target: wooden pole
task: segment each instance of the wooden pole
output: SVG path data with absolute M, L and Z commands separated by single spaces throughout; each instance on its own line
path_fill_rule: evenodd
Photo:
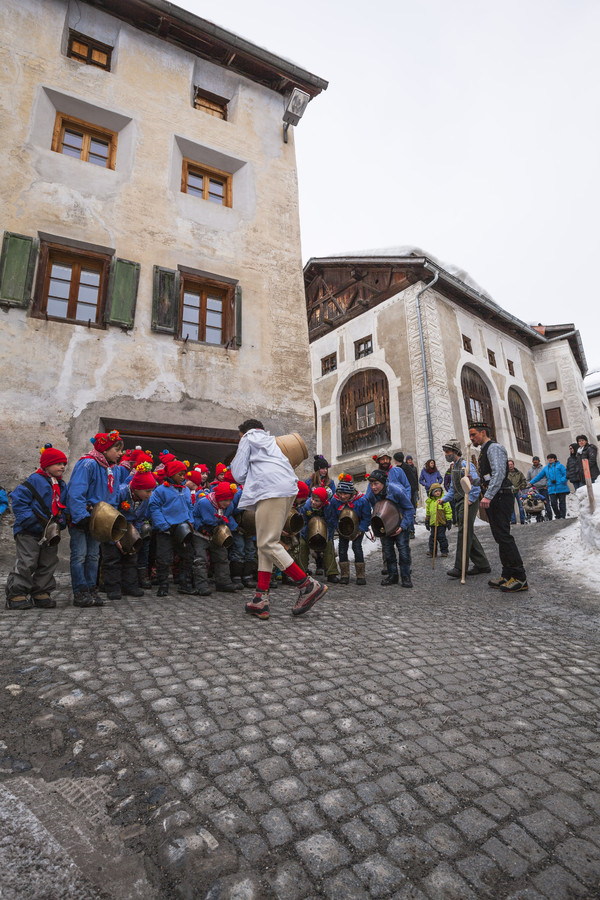
M 593 515 L 595 511 L 595 498 L 593 490 L 590 470 L 589 465 L 589 461 L 586 459 L 582 459 L 582 464 L 590 509 L 591 514 Z
M 433 550 L 432 569 L 434 569 L 435 565 L 436 552 L 437 548 L 437 534 L 438 524 L 437 519 L 438 507 L 438 503 L 436 500 L 436 518 L 434 530 L 434 546 Z
M 470 449 L 471 445 L 469 441 L 466 450 L 466 458 L 467 466 L 465 472 L 466 473 L 461 480 L 461 486 L 464 492 L 463 527 L 462 562 L 461 577 L 461 584 L 465 584 L 466 578 L 467 548 L 468 508 L 469 510 L 469 494 L 471 487 L 471 483 L 469 478 L 470 466 Z

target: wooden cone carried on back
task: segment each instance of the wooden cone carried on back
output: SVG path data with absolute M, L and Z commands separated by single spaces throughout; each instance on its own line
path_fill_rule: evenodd
M 295 468 L 308 458 L 308 451 L 305 442 L 297 432 L 292 433 L 275 438 L 277 444 L 282 452 L 288 459 L 292 467 Z

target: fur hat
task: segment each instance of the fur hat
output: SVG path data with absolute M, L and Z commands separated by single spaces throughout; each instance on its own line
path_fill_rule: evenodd
M 98 452 L 104 452 L 108 450 L 117 443 L 122 442 L 119 432 L 116 429 L 108 433 L 99 433 L 95 435 L 95 437 L 90 439 L 90 441 Z
M 448 450 L 456 453 L 461 456 L 461 447 L 459 442 L 457 438 L 452 438 L 441 446 L 443 451 Z
M 330 465 L 324 456 L 320 455 L 314 455 L 314 471 L 316 472 L 323 468 L 329 469 Z
M 147 462 L 142 462 L 135 470 L 130 482 L 130 488 L 133 490 L 152 490 L 158 485 L 155 478 L 151 471 L 151 465 Z
M 67 458 L 64 453 L 57 449 L 53 448 L 52 444 L 48 443 L 41 448 L 40 463 L 40 468 L 44 469 L 52 465 L 61 464 L 67 464 Z
M 231 501 L 233 498 L 237 490 L 237 485 L 234 484 L 227 481 L 223 481 L 215 485 L 213 492 L 215 498 L 217 502 L 221 502 L 225 500 Z

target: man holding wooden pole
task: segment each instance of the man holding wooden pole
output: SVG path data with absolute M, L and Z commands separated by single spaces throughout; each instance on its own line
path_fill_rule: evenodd
M 472 576 L 491 572 L 490 564 L 480 543 L 474 532 L 474 524 L 478 513 L 481 491 L 479 484 L 479 476 L 475 467 L 472 463 L 467 464 L 467 460 L 462 458 L 460 443 L 453 437 L 442 448 L 447 462 L 451 467 L 451 483 L 441 502 L 455 500 L 455 510 L 458 526 L 456 553 L 454 567 L 446 572 L 450 577 L 461 578 L 464 584 L 463 567 L 466 575 Z M 468 559 L 472 564 L 471 568 L 465 569 Z M 468 478 L 470 488 L 469 490 L 463 478 Z
M 508 477 L 508 453 L 502 445 L 491 439 L 489 426 L 482 422 L 476 422 L 469 427 L 469 436 L 474 445 L 481 448 L 479 460 L 479 474 L 486 491 L 480 502 L 480 507 L 486 510 L 493 538 L 498 545 L 502 571 L 501 577 L 488 581 L 489 586 L 510 593 L 529 590 L 524 565 L 514 538 L 510 532 L 510 520 L 514 505 L 512 485 Z

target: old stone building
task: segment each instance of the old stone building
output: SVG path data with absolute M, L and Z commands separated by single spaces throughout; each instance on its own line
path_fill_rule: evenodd
M 138 442 L 155 451 L 165 446 L 190 460 L 213 464 L 234 451 L 239 417 L 258 416 L 277 434 L 296 429 L 311 438 L 314 433 L 301 260 L 294 138 L 282 121 L 287 103 L 293 114 L 328 86 L 321 78 L 163 0 L 5 0 L 0 7 L 2 48 L 2 146 L 0 302 L 3 415 L 0 478 L 8 488 L 31 469 L 43 440 L 66 449 L 72 460 L 88 449 L 91 434 L 118 426 L 130 446 Z
M 569 441 L 579 432 L 594 433 L 583 382 L 586 364 L 579 332 L 571 325 L 531 327 L 500 307 L 463 273 L 453 274 L 419 249 L 401 248 L 395 250 L 311 259 L 304 268 L 318 446 L 337 472 L 347 470 L 356 474 L 373 469 L 372 452 L 382 446 L 411 452 L 420 466 L 431 456 L 443 466 L 442 442 L 454 435 L 466 442 L 469 422 L 485 419 L 521 469 L 529 467 L 532 454 L 542 456 L 551 451 L 566 459 Z

